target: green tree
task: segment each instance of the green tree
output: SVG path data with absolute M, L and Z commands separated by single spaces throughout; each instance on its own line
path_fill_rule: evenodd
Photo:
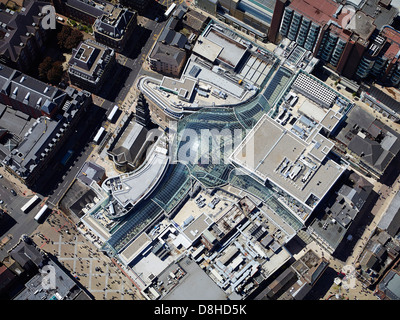
M 64 45 L 63 45 L 65 49 L 70 50 L 73 48 L 77 47 L 79 43 L 83 40 L 83 35 L 79 30 L 73 29 L 71 32 L 71 33 L 67 39 L 65 40 Z
M 47 79 L 47 75 L 48 71 L 52 68 L 53 61 L 52 61 L 51 57 L 47 56 L 39 65 L 38 68 L 39 78 L 46 81 Z
M 71 49 L 76 47 L 83 39 L 83 35 L 79 30 L 71 28 L 70 26 L 64 25 L 61 30 L 57 35 L 58 46 L 59 45 L 61 49 L 71 50 Z
M 63 71 L 62 62 L 60 61 L 55 61 L 52 66 L 52 67 L 47 73 L 47 78 L 50 83 L 54 84 L 58 84 L 61 80 L 63 75 Z
M 57 35 L 57 42 L 60 47 L 60 48 L 64 48 L 65 43 L 70 36 L 72 31 L 72 28 L 64 24 L 61 30 Z

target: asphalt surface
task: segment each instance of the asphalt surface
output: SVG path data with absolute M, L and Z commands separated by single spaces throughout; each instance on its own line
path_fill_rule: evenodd
M 44 197 L 48 197 L 48 203 L 52 206 L 56 206 L 74 180 L 81 167 L 89 157 L 95 146 L 92 141 L 94 136 L 102 124 L 106 114 L 105 110 L 95 105 L 91 105 L 87 112 L 88 116 L 83 116 L 77 126 L 75 131 L 60 150 L 52 162 L 51 169 L 46 171 L 41 179 L 36 186 L 36 190 Z M 65 166 L 61 165 L 61 160 L 70 149 L 74 152 L 72 156 Z
M 143 69 L 142 66 L 165 25 L 166 21 L 162 19 L 158 22 L 154 21 L 157 16 L 162 16 L 164 8 L 160 5 L 156 10 L 152 9 L 138 20 L 139 25 L 132 35 L 124 51 L 116 55 L 117 63 L 112 77 L 106 82 L 98 95 L 93 95 L 93 105 L 89 111 L 87 117 L 83 117 L 76 130 L 50 163 L 48 168 L 42 175 L 32 190 L 37 193 L 42 200 L 46 200 L 51 209 L 57 205 L 73 182 L 81 167 L 90 156 L 95 146 L 92 140 L 98 129 L 104 124 L 107 112 L 116 104 L 121 105 L 140 74 L 153 74 Z M 13 196 L 9 190 L 13 188 L 13 184 L 4 177 L 0 179 L 0 207 L 8 213 L 1 218 L 0 231 L 2 238 L 12 235 L 10 239 L 0 250 L 0 260 L 7 256 L 7 251 L 15 245 L 22 234 L 32 234 L 39 224 L 33 219 L 40 208 L 39 202 L 27 213 L 22 213 L 21 208 L 29 199 L 20 194 Z M 61 160 L 69 149 L 75 151 L 65 166 L 61 165 Z
M 12 235 L 11 240 L 4 245 L 0 250 L 0 260 L 2 260 L 8 255 L 7 250 L 11 249 L 18 241 L 22 234 L 30 234 L 37 228 L 38 224 L 33 218 L 40 209 L 39 202 L 29 211 L 25 213 L 20 208 L 30 199 L 18 193 L 15 197 L 10 191 L 14 187 L 12 182 L 11 182 L 4 177 L 0 179 L 0 198 L 3 202 L 0 206 L 6 213 L 2 217 L 0 221 L 0 232 L 1 238 L 5 237 L 10 234 Z
M 129 92 L 130 89 L 134 84 L 137 78 L 142 72 L 142 66 L 164 26 L 167 21 L 156 22 L 146 17 L 141 17 L 141 22 L 136 29 L 128 42 L 124 51 L 116 55 L 117 64 L 113 75 L 103 86 L 101 92 L 97 94 L 98 98 L 94 97 L 94 102 L 100 107 L 109 110 L 116 104 L 120 106 Z
M 92 109 L 87 112 L 90 117 L 85 117 L 77 127 L 77 131 L 73 134 L 67 143 L 60 150 L 47 171 L 43 175 L 40 180 L 34 188 L 42 197 L 48 197 L 48 204 L 52 207 L 56 207 L 74 180 L 81 167 L 90 156 L 95 146 L 92 140 L 98 129 L 103 125 L 106 120 L 106 113 L 116 104 L 121 105 L 130 89 L 134 84 L 137 78 L 142 73 L 147 71 L 142 71 L 142 65 L 162 30 L 166 21 L 158 23 L 146 17 L 141 17 L 141 24 L 133 34 L 124 51 L 117 55 L 117 64 L 113 73 L 113 77 L 106 82 L 98 95 L 93 95 L 93 104 Z M 74 154 L 64 167 L 59 163 L 68 150 L 73 150 Z

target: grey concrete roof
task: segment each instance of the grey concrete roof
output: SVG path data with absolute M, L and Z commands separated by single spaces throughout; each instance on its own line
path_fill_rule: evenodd
M 136 13 L 132 12 L 125 8 L 113 8 L 111 13 L 104 14 L 96 19 L 94 26 L 97 32 L 106 34 L 111 37 L 116 38 L 122 38 L 130 22 L 134 17 Z
M 77 176 L 78 180 L 79 179 L 87 185 L 90 185 L 92 181 L 98 182 L 102 179 L 105 173 L 105 169 L 102 167 L 92 162 L 88 161 L 89 162 L 85 162 Z
M 398 11 L 395 7 L 389 6 L 387 9 L 381 6 L 380 5 L 381 9 L 377 14 L 376 10 L 378 6 L 379 2 L 379 0 L 367 0 L 364 4 L 361 9 L 365 14 L 375 18 L 375 22 L 374 22 L 378 29 L 380 29 L 385 25 L 390 25 L 395 17 L 398 13 Z
M 359 36 L 365 40 L 368 40 L 372 33 L 375 29 L 376 27 L 374 23 L 375 19 L 361 11 L 357 11 L 356 14 L 354 14 L 346 28 L 351 30 L 358 34 Z
M 158 42 L 155 47 L 151 54 L 151 59 L 159 60 L 163 62 L 173 66 L 178 67 L 186 57 L 186 53 L 182 50 L 181 49 Z
M 400 192 L 397 192 L 386 211 L 382 217 L 378 225 L 378 228 L 385 230 L 393 237 L 397 234 L 400 227 Z
M 98 17 L 102 15 L 104 12 L 102 8 L 97 4 L 93 1 L 89 0 L 86 1 L 82 0 L 66 0 L 65 3 L 69 6 L 79 10 L 88 14 L 94 17 Z
M 226 300 L 226 295 L 221 288 L 219 288 L 216 284 L 198 265 L 198 264 L 188 258 L 184 258 L 180 263 L 181 266 L 187 273 L 182 279 L 176 287 L 163 298 L 163 300 Z
M 328 158 L 321 163 L 315 163 L 315 170 L 310 178 L 304 182 L 299 178 L 293 179 L 284 176 L 278 169 L 286 158 L 294 168 L 302 163 L 298 161 L 303 154 L 307 158 L 310 149 L 308 144 L 278 124 L 266 115 L 264 115 L 235 151 L 232 156 L 233 161 L 259 176 L 263 180 L 268 180 L 275 184 L 300 201 L 305 203 L 310 196 L 312 194 L 321 199 L 330 189 L 339 176 L 343 173 L 344 168 Z M 245 149 L 246 155 L 242 156 Z M 304 165 L 301 170 L 306 170 Z
M 0 53 L 11 59 L 12 61 L 16 61 L 22 48 L 19 43 L 26 44 L 28 39 L 31 37 L 31 33 L 34 33 L 38 27 L 40 20 L 41 20 L 37 13 L 40 13 L 43 6 L 48 4 L 49 2 L 29 0 L 24 0 L 24 10 L 11 14 L 5 9 L 0 12 L 0 30 L 9 36 L 0 38 Z M 1 26 L 3 22 L 8 28 L 6 30 Z
M 13 99 L 37 109 L 42 109 L 46 103 L 53 103 L 53 108 L 62 103 L 66 97 L 66 94 L 62 90 L 47 84 L 34 78 L 1 64 L 0 67 L 0 90 Z
M 26 132 L 31 128 L 33 123 L 34 123 L 34 119 L 28 118 L 30 119 L 25 119 L 20 117 L 15 110 L 9 107 L 5 107 L 4 112 L 0 116 L 0 127 L 5 129 L 14 135 L 22 139 Z
M 39 273 L 34 276 L 25 284 L 25 289 L 20 293 L 18 295 L 14 300 L 56 300 L 60 299 L 71 300 L 75 298 L 79 294 L 83 292 L 77 285 L 73 279 L 59 267 L 56 263 L 51 260 L 49 260 L 46 267 L 53 269 L 54 271 L 56 288 L 44 290 L 42 284 L 43 278 L 41 273 Z
M 214 29 L 209 29 L 209 31 L 204 34 L 205 38 L 213 42 L 219 46 L 223 48 L 217 58 L 218 59 L 234 68 L 236 68 L 239 63 L 242 59 L 247 51 L 247 47 L 229 38 L 225 35 L 218 31 Z
M 329 244 L 329 246 L 335 251 L 338 246 L 342 240 L 347 231 L 348 230 L 338 223 L 335 224 L 331 223 L 331 218 L 328 214 L 324 214 L 323 217 L 317 218 L 312 222 L 310 226 L 325 242 Z M 325 223 L 326 227 L 324 228 Z
M 88 39 L 80 43 L 78 47 L 73 49 L 71 58 L 68 63 L 69 67 L 68 72 L 73 73 L 84 78 L 88 81 L 96 82 L 101 76 L 105 68 L 110 60 L 114 55 L 114 50 L 106 46 L 89 39 Z

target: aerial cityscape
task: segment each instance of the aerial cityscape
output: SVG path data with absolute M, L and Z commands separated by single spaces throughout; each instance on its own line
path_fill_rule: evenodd
M 400 300 L 400 0 L 0 0 L 0 300 L 114 300 L 157 301 L 155 314 L 174 314 L 184 317 L 192 311 L 187 308 L 166 309 L 163 301 L 241 301 L 222 310 L 201 304 L 196 314 L 246 314 L 243 301 L 282 300 Z

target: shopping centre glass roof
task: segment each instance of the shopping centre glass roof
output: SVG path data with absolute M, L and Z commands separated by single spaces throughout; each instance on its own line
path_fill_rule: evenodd
M 236 137 L 241 142 L 250 129 L 254 126 L 263 115 L 271 110 L 270 102 L 274 102 L 282 95 L 288 81 L 293 74 L 286 69 L 279 68 L 265 90 L 260 90 L 261 94 L 251 100 L 234 107 L 226 107 L 204 108 L 178 121 L 177 126 L 177 134 L 174 142 L 176 146 L 171 154 L 172 160 L 169 168 L 163 179 L 151 196 L 136 207 L 126 217 L 112 232 L 112 236 L 102 249 L 112 252 L 120 252 L 129 243 L 147 226 L 163 212 L 168 214 L 188 193 L 194 181 L 199 181 L 205 188 L 212 188 L 222 186 L 230 183 L 234 186 L 246 191 L 263 201 L 280 215 L 290 225 L 296 229 L 301 229 L 301 225 L 291 213 L 276 200 L 273 189 L 263 185 L 249 176 L 243 175 L 236 175 L 236 169 L 228 160 L 231 152 L 223 153 L 235 148 Z M 212 138 L 207 141 L 209 148 L 202 149 L 198 140 L 193 139 L 193 135 L 200 138 L 203 132 L 213 132 Z M 212 157 L 220 155 L 219 164 L 214 162 Z M 215 140 L 215 133 L 221 133 L 223 138 Z M 184 160 L 179 153 L 184 149 Z M 225 138 L 227 134 L 231 134 L 231 139 Z

